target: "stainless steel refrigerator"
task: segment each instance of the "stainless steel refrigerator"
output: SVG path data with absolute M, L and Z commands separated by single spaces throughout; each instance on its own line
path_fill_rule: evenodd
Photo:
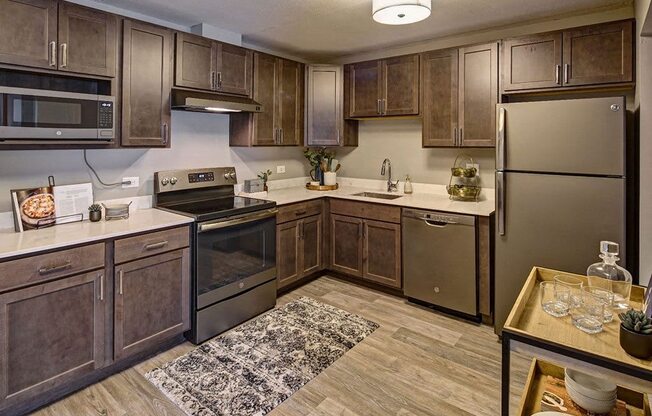
M 624 97 L 581 99 L 502 104 L 497 107 L 496 178 L 496 225 L 495 234 L 494 303 L 496 332 L 500 334 L 506 319 L 532 267 L 539 266 L 581 274 L 585 274 L 587 266 L 599 260 L 599 242 L 606 239 L 621 244 L 621 258 L 624 259 L 626 221 L 625 176 L 625 104 Z

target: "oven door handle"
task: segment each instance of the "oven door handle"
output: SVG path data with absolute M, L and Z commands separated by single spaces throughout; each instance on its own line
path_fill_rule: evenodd
M 209 223 L 203 223 L 198 225 L 198 233 L 201 233 L 215 230 L 233 226 L 245 224 L 276 216 L 278 209 L 270 209 L 258 214 L 252 215 L 248 215 L 241 217 L 233 219 L 220 221 Z

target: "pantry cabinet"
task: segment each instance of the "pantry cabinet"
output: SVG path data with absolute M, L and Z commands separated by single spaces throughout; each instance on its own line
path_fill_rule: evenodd
M 504 93 L 531 92 L 582 87 L 608 86 L 612 84 L 624 84 L 633 82 L 633 20 L 626 20 L 528 36 L 504 40 L 502 48 L 502 89 Z

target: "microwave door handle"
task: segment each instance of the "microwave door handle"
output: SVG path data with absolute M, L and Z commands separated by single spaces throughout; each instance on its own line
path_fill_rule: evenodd
M 246 216 L 229 220 L 219 221 L 208 223 L 199 224 L 198 229 L 198 233 L 202 233 L 225 228 L 238 225 L 241 225 L 258 221 L 263 219 L 270 218 L 276 216 L 278 209 L 271 209 L 259 214 L 253 215 L 246 215 Z

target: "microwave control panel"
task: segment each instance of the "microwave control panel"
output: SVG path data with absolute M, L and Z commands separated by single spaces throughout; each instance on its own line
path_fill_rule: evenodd
M 113 129 L 114 125 L 114 103 L 110 101 L 100 101 L 98 109 L 98 128 L 103 129 Z

